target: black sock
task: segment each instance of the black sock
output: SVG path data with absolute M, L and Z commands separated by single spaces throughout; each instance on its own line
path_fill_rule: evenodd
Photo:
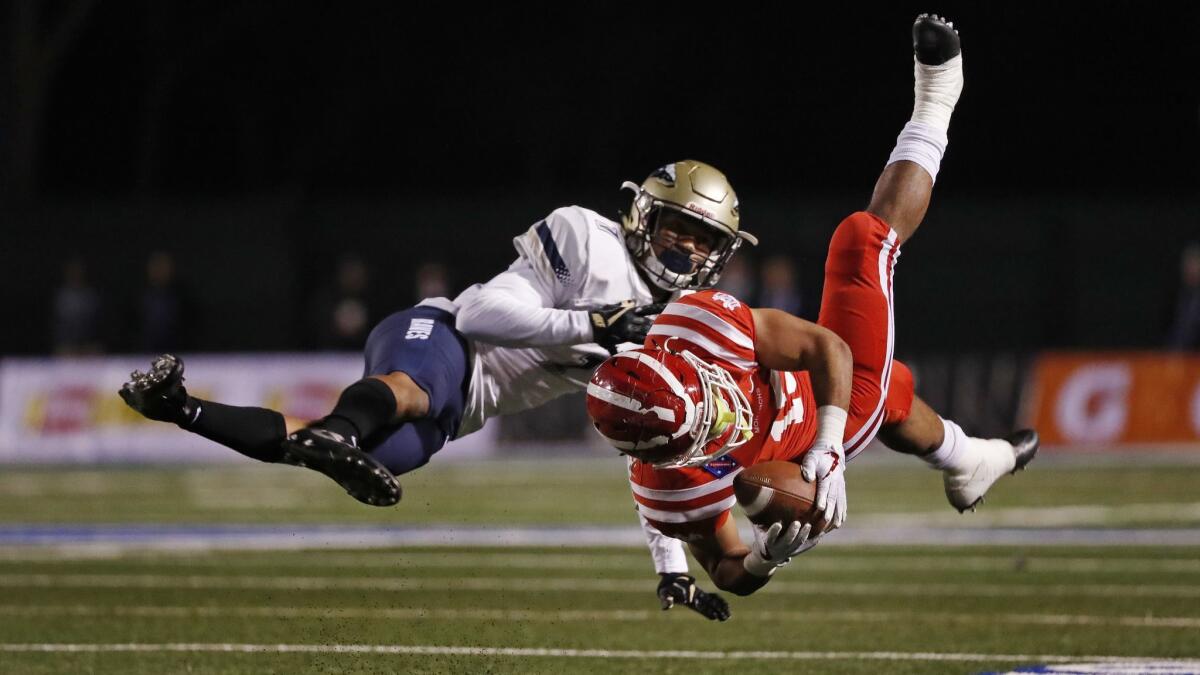
M 381 380 L 373 378 L 365 378 L 344 389 L 332 413 L 320 422 L 320 426 L 348 438 L 355 438 L 356 444 L 361 445 L 363 439 L 371 435 L 376 431 L 391 424 L 396 416 L 397 401 L 389 386 Z
M 180 427 L 231 448 L 244 455 L 265 462 L 277 462 L 282 454 L 281 445 L 286 435 L 286 427 L 283 415 L 275 411 L 263 408 L 232 406 L 188 397 L 199 407 L 199 412 L 192 422 Z

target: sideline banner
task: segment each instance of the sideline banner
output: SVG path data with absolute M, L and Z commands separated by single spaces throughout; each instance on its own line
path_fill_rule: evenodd
M 244 459 L 235 452 L 169 424 L 148 421 L 126 406 L 116 393 L 133 369 L 146 369 L 151 358 L 134 356 L 61 359 L 0 359 L 0 462 L 205 462 Z M 186 357 L 186 385 L 191 395 L 230 404 L 268 407 L 305 420 L 327 415 L 344 387 L 362 377 L 361 354 L 324 354 L 199 355 Z M 448 445 L 437 456 L 477 456 L 491 451 L 495 429 L 486 429 Z
M 1156 445 L 1179 444 L 1180 449 L 1200 449 L 1200 356 L 1180 354 L 1107 352 L 1103 353 L 1053 353 L 1040 356 L 1033 371 L 1028 418 L 1041 435 L 1044 443 L 1052 445 Z

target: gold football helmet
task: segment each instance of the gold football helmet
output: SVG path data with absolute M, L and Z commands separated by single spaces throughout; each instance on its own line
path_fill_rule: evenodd
M 684 160 L 663 166 L 652 173 L 640 186 L 630 181 L 623 182 L 622 189 L 632 189 L 634 196 L 630 212 L 622 217 L 627 247 L 651 283 L 664 290 L 703 289 L 715 284 L 729 259 L 744 242 L 757 245 L 757 237 L 740 230 L 739 202 L 733 188 L 722 173 L 710 165 L 695 160 Z M 708 256 L 698 264 L 685 252 L 668 248 L 656 254 L 652 243 L 658 231 L 660 215 L 666 210 L 681 214 L 711 230 L 716 236 Z

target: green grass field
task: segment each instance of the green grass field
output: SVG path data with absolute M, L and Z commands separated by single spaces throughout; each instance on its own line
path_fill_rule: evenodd
M 783 570 L 766 589 L 749 598 L 732 598 L 733 619 L 712 624 L 684 609 L 660 612 L 652 591 L 657 581 L 645 552 L 629 546 L 476 546 L 283 550 L 153 550 L 64 539 L 51 545 L 0 545 L 0 673 L 529 673 L 714 673 L 749 667 L 776 672 L 859 673 L 978 673 L 1046 663 L 1071 664 L 1107 658 L 1179 659 L 1168 672 L 1200 671 L 1200 546 L 1126 545 L 1120 539 L 1131 532 L 1194 535 L 1200 527 L 1200 465 L 1189 463 L 1087 464 L 1078 461 L 1037 463 L 1031 471 L 1001 483 L 981 511 L 961 517 L 944 503 L 937 474 L 904 462 L 856 462 L 849 473 L 851 514 L 845 530 Z M 302 530 L 307 524 L 407 528 L 634 526 L 631 504 L 620 461 L 518 462 L 433 465 L 404 478 L 405 500 L 394 510 L 358 506 L 323 477 L 292 468 L 245 465 L 180 469 L 0 469 L 0 533 L 19 533 L 22 527 L 164 524 L 176 527 L 268 523 Z M 885 533 L 896 528 L 924 528 L 926 545 L 878 545 L 862 533 Z M 1080 532 L 1109 537 L 1110 545 L 1054 545 L 1057 537 Z M 1029 535 L 1029 543 L 989 544 L 990 532 Z M 970 530 L 971 546 L 928 544 Z

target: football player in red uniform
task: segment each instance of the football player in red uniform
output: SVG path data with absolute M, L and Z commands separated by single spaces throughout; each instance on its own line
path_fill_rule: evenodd
M 916 85 L 915 109 L 876 185 L 868 208 L 847 217 L 834 232 L 827 256 L 821 313 L 816 325 L 775 309 L 751 309 L 726 292 L 703 291 L 672 302 L 656 320 L 642 349 L 615 355 L 598 369 L 588 388 L 588 410 L 598 431 L 630 459 L 630 480 L 639 511 L 661 532 L 686 541 L 718 587 L 744 596 L 765 585 L 779 565 L 814 546 L 824 532 L 841 526 L 846 516 L 845 466 L 876 436 L 898 451 L 916 454 L 944 473 L 947 497 L 959 511 L 974 507 L 997 479 L 1026 465 L 1037 451 L 1037 435 L 1027 429 L 1005 439 L 973 439 L 914 396 L 911 372 L 893 358 L 892 275 L 901 244 L 913 235 L 925 215 L 945 144 L 949 119 L 962 87 L 962 61 L 958 35 L 949 22 L 922 14 L 913 26 Z M 755 543 L 746 547 L 729 515 L 734 501 L 732 480 L 743 467 L 770 460 L 799 461 L 804 479 L 817 482 L 816 507 L 824 513 L 825 529 L 797 522 L 754 527 Z

